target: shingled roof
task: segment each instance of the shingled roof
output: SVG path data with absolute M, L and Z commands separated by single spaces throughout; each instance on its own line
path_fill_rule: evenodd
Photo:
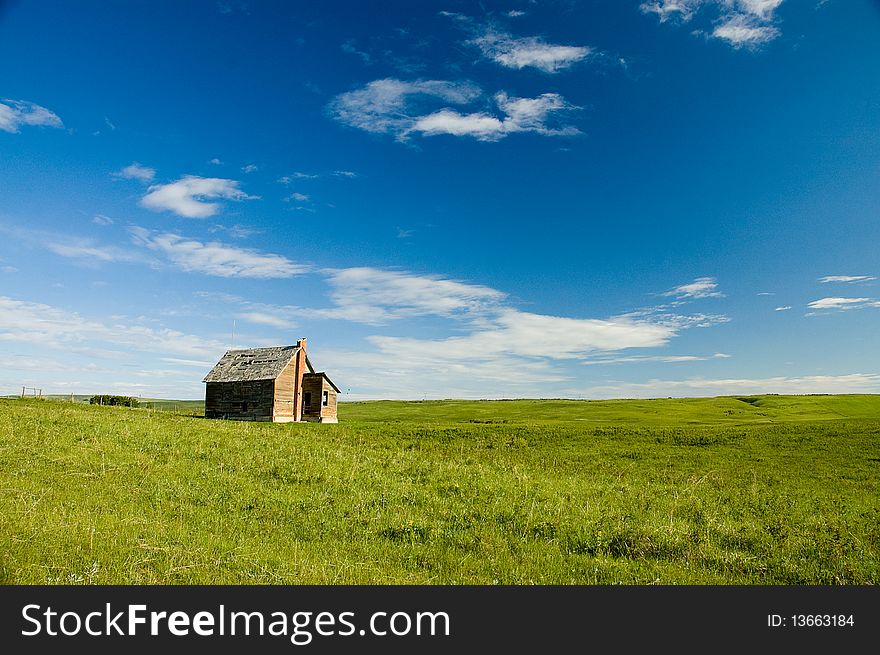
M 221 359 L 205 377 L 203 382 L 230 382 L 268 380 L 277 378 L 299 350 L 299 346 L 275 347 L 234 350 L 227 351 Z M 309 372 L 315 371 L 306 354 L 306 364 Z

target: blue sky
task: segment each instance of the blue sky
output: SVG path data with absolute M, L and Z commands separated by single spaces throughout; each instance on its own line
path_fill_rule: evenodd
M 0 3 L 0 358 L 0 394 L 35 385 L 48 393 L 114 393 L 198 399 L 204 374 L 232 343 L 237 347 L 287 344 L 308 336 L 310 357 L 350 398 L 647 397 L 750 393 L 880 392 L 880 3 L 854 0 L 674 0 L 583 2 L 386 2 L 229 2 Z

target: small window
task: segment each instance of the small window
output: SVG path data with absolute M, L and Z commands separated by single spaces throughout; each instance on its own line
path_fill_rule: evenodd
M 326 390 L 323 391 L 322 400 L 322 406 L 326 406 L 328 405 L 329 397 L 329 392 Z
M 248 410 L 248 403 L 246 402 L 242 402 L 241 411 L 242 413 L 246 413 Z
M 309 408 L 311 408 L 311 392 L 304 392 L 303 397 L 303 401 L 304 407 Z

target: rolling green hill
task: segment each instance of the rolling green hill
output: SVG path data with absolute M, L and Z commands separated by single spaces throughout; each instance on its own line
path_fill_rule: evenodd
M 195 418 L 179 411 L 101 407 L 59 401 L 0 400 L 0 583 L 193 583 L 760 584 L 880 584 L 880 396 L 762 396 L 758 397 L 638 401 L 468 401 L 347 403 L 341 406 L 339 425 L 246 423 Z
M 585 400 L 425 401 L 375 401 L 342 403 L 339 410 L 341 418 L 371 421 L 459 422 L 463 421 L 495 423 L 506 422 L 563 422 L 582 421 L 596 423 L 628 423 L 642 425 L 769 423 L 783 421 L 837 420 L 843 418 L 880 418 L 880 395 L 825 395 L 791 396 L 765 395 L 730 397 L 636 400 Z

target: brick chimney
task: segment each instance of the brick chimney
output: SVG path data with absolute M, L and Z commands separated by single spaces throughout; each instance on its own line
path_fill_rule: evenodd
M 297 349 L 294 373 L 294 421 L 301 421 L 302 417 L 302 384 L 303 376 L 306 371 L 306 338 L 301 338 L 296 343 Z

